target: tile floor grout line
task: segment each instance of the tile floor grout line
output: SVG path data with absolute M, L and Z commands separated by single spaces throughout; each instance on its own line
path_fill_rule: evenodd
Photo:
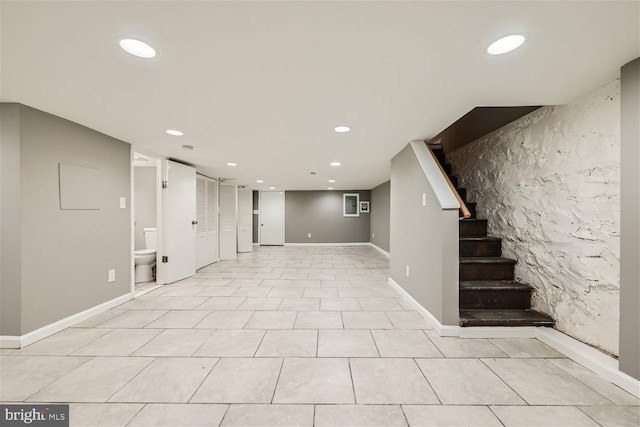
M 278 374 L 278 376 L 274 388 L 270 404 L 274 404 L 275 395 L 278 387 L 284 364 L 284 363 L 286 359 L 287 358 L 283 357 L 282 360 Z
M 490 412 L 493 414 L 503 427 L 505 427 L 505 425 L 504 423 L 497 414 L 493 411 L 492 406 L 494 405 L 486 405 Z
M 110 402 L 108 401 L 112 398 L 119 392 L 123 389 L 137 377 L 143 372 L 149 368 L 157 359 L 158 358 L 151 358 L 149 359 L 153 359 L 145 366 L 128 380 L 127 380 L 125 384 L 120 387 L 115 391 L 103 402 L 101 403 L 126 403 L 124 402 Z M 131 355 L 127 356 L 124 357 L 131 357 Z
M 194 390 L 191 394 L 192 395 L 188 398 L 186 403 L 190 405 L 191 401 L 198 391 L 209 377 L 212 373 L 222 358 L 217 358 L 213 365 L 207 374 L 200 383 Z
M 443 405 L 442 401 L 439 396 L 435 389 L 431 384 L 425 373 L 420 367 L 415 357 L 411 358 L 421 374 L 436 397 L 437 398 L 440 405 Z
M 522 396 L 496 372 L 482 359 L 497 359 L 495 358 L 482 358 L 478 357 L 477 359 L 484 365 L 498 378 L 510 389 L 524 402 L 525 402 L 526 406 L 535 406 L 537 405 L 532 405 Z M 505 359 L 511 359 L 511 357 L 509 357 Z M 500 358 L 503 359 L 505 358 Z
M 353 371 L 352 373 L 351 359 L 353 358 L 347 357 L 347 360 L 349 368 L 350 377 L 352 386 L 353 396 L 354 397 L 353 404 L 356 405 L 358 404 L 357 397 L 355 389 L 355 383 L 353 377 Z
M 141 407 L 133 416 L 125 425 L 125 427 L 130 426 L 131 422 L 141 413 L 143 409 L 149 405 L 149 403 L 143 403 Z

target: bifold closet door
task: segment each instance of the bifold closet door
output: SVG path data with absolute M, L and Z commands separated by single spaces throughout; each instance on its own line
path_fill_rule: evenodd
M 253 193 L 251 189 L 247 188 L 238 188 L 237 192 L 238 202 L 238 233 L 237 237 L 238 243 L 238 252 L 240 253 L 253 251 Z
M 197 220 L 196 269 L 198 269 L 218 261 L 217 252 L 217 222 L 218 211 L 217 192 L 217 180 L 199 175 L 197 177 L 196 197 L 197 201 Z
M 219 187 L 219 227 L 220 229 L 219 236 L 220 260 L 232 260 L 236 259 L 237 249 L 237 221 L 237 192 L 235 182 L 221 180 Z

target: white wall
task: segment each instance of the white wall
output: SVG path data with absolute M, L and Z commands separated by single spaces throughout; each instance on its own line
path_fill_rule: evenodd
M 146 244 L 144 234 L 144 228 L 157 227 L 157 169 L 154 167 L 134 167 L 134 193 L 135 207 L 134 211 L 135 219 L 135 250 L 146 249 Z
M 614 80 L 568 105 L 544 107 L 448 155 L 454 170 L 470 193 L 469 201 L 478 201 L 478 217 L 489 219 L 489 234 L 503 237 L 503 255 L 517 259 L 516 278 L 537 288 L 534 307 L 556 318 L 558 329 L 584 342 L 614 354 L 618 354 L 620 237 L 620 81 Z

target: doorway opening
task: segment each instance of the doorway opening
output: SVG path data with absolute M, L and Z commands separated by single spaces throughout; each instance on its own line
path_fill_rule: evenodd
M 132 209 L 132 253 L 131 291 L 136 298 L 158 287 L 157 274 L 157 265 L 162 224 L 160 220 L 161 216 L 161 163 L 160 159 L 156 158 L 149 154 L 137 151 L 133 152 L 131 173 L 132 181 L 131 191 Z

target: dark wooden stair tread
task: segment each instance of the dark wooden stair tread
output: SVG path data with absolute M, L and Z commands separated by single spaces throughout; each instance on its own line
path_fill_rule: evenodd
M 511 290 L 516 291 L 531 291 L 532 287 L 529 285 L 523 284 L 516 281 L 511 281 L 506 280 L 502 281 L 463 281 L 459 282 L 459 289 L 462 291 L 509 291 Z
M 460 325 L 464 327 L 467 326 L 553 326 L 555 322 L 552 318 L 544 314 L 531 309 L 460 309 Z
M 460 264 L 515 264 L 518 262 L 513 259 L 502 257 L 460 257 L 459 260 Z
M 500 242 L 501 238 L 496 237 L 492 236 L 478 236 L 476 237 L 460 237 L 459 239 L 460 241 L 481 242 Z

